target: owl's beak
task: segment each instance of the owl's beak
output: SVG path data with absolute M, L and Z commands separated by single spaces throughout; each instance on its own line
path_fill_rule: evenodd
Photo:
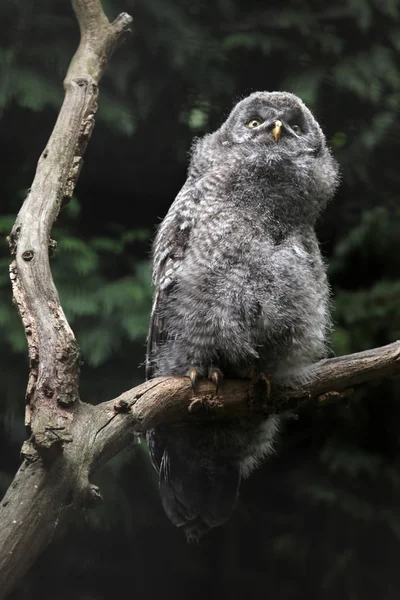
M 279 139 L 281 134 L 282 123 L 280 120 L 276 120 L 274 124 L 274 128 L 272 129 L 272 133 L 274 138 L 277 143 Z

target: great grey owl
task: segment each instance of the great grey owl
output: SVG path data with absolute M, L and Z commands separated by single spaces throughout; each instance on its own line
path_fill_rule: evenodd
M 305 370 L 307 365 L 324 356 L 327 329 L 330 323 L 328 307 L 329 291 L 323 262 L 314 230 L 316 219 L 334 193 L 338 181 L 337 166 L 328 149 L 321 129 L 311 113 L 297 96 L 283 92 L 256 92 L 238 103 L 219 129 L 194 143 L 187 179 L 158 230 L 153 246 L 153 280 L 155 291 L 148 341 L 147 377 L 171 375 L 189 376 L 195 387 L 198 376 L 210 377 L 218 387 L 223 377 L 246 377 L 250 370 L 271 375 L 275 379 L 284 379 Z M 271 416 L 263 420 L 257 417 L 225 422 L 169 425 L 150 430 L 147 436 L 152 461 L 159 474 L 160 493 L 165 511 L 175 525 L 184 529 L 189 539 L 199 537 L 211 528 L 223 524 L 230 516 L 235 506 L 240 482 L 271 452 L 279 423 L 279 417 Z

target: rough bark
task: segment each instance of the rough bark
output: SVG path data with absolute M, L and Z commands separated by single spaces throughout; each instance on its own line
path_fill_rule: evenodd
M 382 378 L 400 374 L 400 341 L 379 348 L 318 362 L 311 367 L 306 378 L 291 381 L 289 386 L 262 378 L 252 380 L 225 380 L 216 396 L 212 382 L 202 380 L 194 396 L 189 378 L 168 377 L 154 379 L 124 393 L 117 398 L 94 407 L 93 417 L 98 420 L 96 441 L 93 446 L 92 463 L 89 474 L 100 467 L 130 442 L 134 433 L 141 433 L 160 424 L 206 420 L 234 419 L 245 416 L 264 418 L 273 413 L 282 413 L 295 410 L 309 402 L 314 402 L 321 406 L 351 395 L 353 387 Z
M 0 599 L 5 598 L 51 540 L 58 525 L 68 519 L 73 511 L 94 506 L 101 498 L 99 490 L 89 482 L 92 474 L 114 455 L 130 443 L 137 434 L 159 424 L 208 419 L 233 419 L 245 415 L 264 418 L 271 413 L 293 410 L 308 401 L 329 402 L 347 394 L 350 387 L 382 377 L 400 373 L 400 343 L 343 357 L 322 361 L 312 367 L 304 379 L 285 385 L 264 379 L 224 381 L 217 397 L 210 382 L 202 381 L 195 396 L 188 379 L 171 377 L 152 380 L 124 393 L 120 397 L 97 406 L 87 405 L 79 399 L 79 353 L 75 338 L 65 318 L 51 274 L 48 256 L 55 244 L 50 238 L 51 228 L 62 205 L 71 197 L 82 163 L 82 158 L 93 128 L 97 103 L 98 83 L 107 61 L 131 22 L 131 18 L 123 13 L 110 25 L 102 10 L 99 0 L 72 0 L 81 30 L 81 41 L 65 80 L 65 99 L 53 132 L 39 161 L 34 181 L 10 235 L 10 249 L 15 258 L 10 268 L 14 297 L 25 329 L 30 359 L 30 370 L 27 391 L 26 422 L 31 435 L 22 448 L 22 465 L 0 505 Z
M 97 104 L 98 84 L 107 61 L 130 25 L 132 18 L 124 12 L 111 24 L 106 17 L 98 0 L 71 0 L 81 29 L 81 41 L 64 80 L 65 98 L 50 139 L 39 160 L 35 177 L 28 195 L 19 213 L 9 239 L 11 252 L 15 258 L 10 268 L 14 299 L 24 326 L 29 350 L 30 369 L 27 391 L 26 423 L 32 435 L 22 448 L 23 463 L 0 507 L 0 597 L 4 598 L 41 551 L 48 543 L 66 505 L 77 500 L 84 476 L 73 444 L 75 421 L 84 411 L 79 399 L 78 385 L 79 375 L 79 353 L 76 341 L 63 312 L 50 270 L 49 253 L 55 246 L 50 237 L 51 228 L 62 205 L 70 199 L 79 174 L 85 149 L 92 132 Z M 93 495 L 93 490 L 85 483 L 85 494 Z

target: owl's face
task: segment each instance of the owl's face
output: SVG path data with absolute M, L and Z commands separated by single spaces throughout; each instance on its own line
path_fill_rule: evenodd
M 241 187 L 240 197 L 254 197 L 256 187 L 253 182 L 263 182 L 263 194 L 267 194 L 270 210 L 273 194 L 281 208 L 285 205 L 282 198 L 295 202 L 294 198 L 301 199 L 301 205 L 308 215 L 309 220 L 314 218 L 333 196 L 339 181 L 337 164 L 325 142 L 325 137 L 320 127 L 310 111 L 297 96 L 284 92 L 255 92 L 237 104 L 221 127 L 216 131 L 197 140 L 193 147 L 189 176 L 200 179 L 208 172 L 218 171 L 218 176 L 227 180 L 230 186 L 236 185 Z M 243 185 L 249 185 L 244 194 Z
M 219 131 L 222 144 L 244 144 L 248 147 L 253 145 L 262 146 L 275 154 L 284 155 L 286 150 L 289 154 L 299 154 L 318 155 L 325 145 L 325 138 L 318 124 L 310 112 L 300 99 L 292 94 L 281 92 L 255 92 L 237 104 Z

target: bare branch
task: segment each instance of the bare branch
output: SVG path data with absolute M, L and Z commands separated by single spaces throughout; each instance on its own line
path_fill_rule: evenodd
M 123 12 L 112 25 L 104 14 L 99 0 L 72 0 L 81 31 L 81 40 L 64 82 L 65 98 L 52 134 L 39 160 L 35 177 L 28 195 L 19 213 L 9 238 L 10 249 L 15 258 L 10 268 L 14 298 L 24 326 L 29 350 L 30 370 L 27 392 L 26 422 L 32 433 L 30 440 L 24 444 L 22 451 L 25 460 L 0 507 L 0 598 L 5 597 L 43 548 L 48 544 L 65 505 L 69 490 L 78 491 L 77 498 L 94 492 L 79 468 L 79 462 L 73 462 L 73 450 L 71 442 L 77 416 L 83 411 L 78 392 L 79 368 L 79 352 L 75 338 L 63 312 L 50 270 L 49 251 L 55 246 L 50 237 L 51 228 L 63 204 L 71 198 L 81 167 L 86 146 L 92 132 L 97 108 L 98 84 L 108 59 L 128 29 L 132 18 Z
M 214 392 L 214 386 L 208 381 L 201 382 L 195 397 L 188 378 L 169 377 L 154 379 L 124 393 L 115 399 L 97 406 L 94 411 L 99 429 L 93 447 L 93 462 L 89 470 L 93 472 L 128 444 L 135 432 L 143 432 L 149 428 L 168 423 L 240 418 L 246 416 L 265 417 L 269 414 L 296 410 L 305 403 L 316 399 L 319 405 L 334 401 L 348 394 L 347 390 L 357 385 L 381 378 L 400 374 L 400 341 L 383 347 L 318 362 L 309 369 L 306 377 L 291 380 L 289 385 L 260 378 L 256 380 L 224 380 L 217 397 Z

